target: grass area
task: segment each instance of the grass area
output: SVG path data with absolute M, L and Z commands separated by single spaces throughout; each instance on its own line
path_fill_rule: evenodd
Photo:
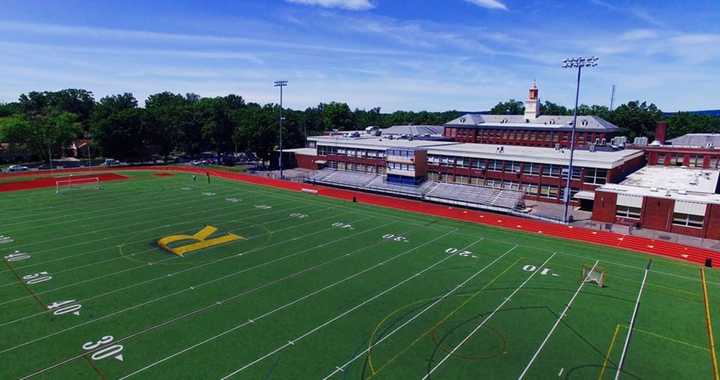
M 431 378 L 516 378 L 527 369 L 526 378 L 613 378 L 628 334 L 628 326 L 649 257 L 630 252 L 443 219 L 217 179 L 193 181 L 189 174 L 159 177 L 149 172 L 122 172 L 130 179 L 105 183 L 103 190 L 80 189 L 57 195 L 54 189 L 2 193 L 0 231 L 15 241 L 0 245 L 2 256 L 18 250 L 28 255 L 6 260 L 0 272 L 0 378 L 207 378 L 296 379 L 333 377 L 347 379 L 419 379 L 431 372 Z M 634 332 L 626 356 L 624 378 L 709 378 L 712 372 L 699 267 L 655 257 L 646 281 Z M 233 232 L 244 239 L 178 256 L 160 249 L 155 242 L 163 236 L 195 233 L 208 224 L 218 228 L 217 236 Z M 588 284 L 580 288 L 581 266 L 596 264 L 607 272 L 607 288 Z M 718 332 L 718 271 L 707 271 L 714 327 Z M 562 320 L 556 323 L 570 301 L 571 306 Z

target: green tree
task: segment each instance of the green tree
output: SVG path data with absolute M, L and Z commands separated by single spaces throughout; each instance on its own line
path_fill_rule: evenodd
M 672 138 L 691 133 L 720 133 L 720 117 L 693 114 L 688 112 L 679 112 L 667 118 L 668 125 L 667 138 Z
M 331 130 L 335 129 L 342 130 L 349 130 L 356 129 L 355 116 L 348 105 L 345 103 L 332 102 L 325 104 L 320 104 L 319 107 L 321 109 L 323 117 L 324 130 Z
M 614 124 L 623 130 L 630 139 L 640 136 L 646 136 L 652 139 L 655 135 L 655 129 L 657 121 L 663 120 L 663 113 L 654 104 L 645 102 L 636 101 L 632 101 L 618 107 L 610 113 L 607 119 Z
M 81 126 L 76 115 L 68 112 L 60 112 L 48 115 L 40 115 L 32 117 L 18 117 L 6 124 L 5 129 L 6 138 L 11 143 L 23 146 L 28 150 L 37 156 L 49 160 L 53 157 L 61 155 L 63 148 L 69 145 L 69 143 L 81 133 Z
M 564 106 L 548 101 L 546 101 L 540 105 L 541 114 L 548 115 L 571 115 L 573 110 L 570 110 Z
M 511 99 L 505 102 L 500 102 L 496 105 L 490 110 L 490 114 L 507 115 L 520 115 L 524 114 L 525 109 L 523 101 L 518 101 L 514 99 Z

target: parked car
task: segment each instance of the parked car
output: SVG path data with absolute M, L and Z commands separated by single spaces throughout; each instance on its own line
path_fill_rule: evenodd
M 114 159 L 105 159 L 105 160 L 102 165 L 103 166 L 109 167 L 116 166 L 120 166 L 127 165 L 127 163 L 124 163 Z
M 12 165 L 7 168 L 8 173 L 9 172 L 22 172 L 27 171 L 30 169 L 26 166 L 18 165 Z

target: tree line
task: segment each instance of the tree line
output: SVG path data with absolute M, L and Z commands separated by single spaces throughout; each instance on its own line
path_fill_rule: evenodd
M 202 97 L 191 93 L 183 95 L 166 92 L 150 95 L 145 101 L 144 107 L 140 107 L 136 98 L 130 93 L 107 96 L 96 101 L 91 92 L 81 89 L 67 89 L 61 91 L 31 92 L 20 96 L 17 102 L 0 104 L 0 142 L 9 142 L 14 149 L 29 151 L 35 158 L 44 160 L 60 156 L 64 148 L 78 139 L 92 139 L 95 154 L 125 160 L 143 160 L 155 155 L 167 157 L 173 154 L 195 155 L 204 151 L 225 152 L 252 152 L 266 160 L 279 143 L 279 126 L 280 108 L 278 104 L 259 104 L 245 101 L 241 96 L 231 94 L 223 97 Z M 306 136 L 321 134 L 330 130 L 351 130 L 372 125 L 384 128 L 400 124 L 441 124 L 460 115 L 459 111 L 437 112 L 406 112 L 382 113 L 380 108 L 352 110 L 346 103 L 331 102 L 301 110 L 283 109 L 283 146 L 288 148 L 304 146 Z
M 91 92 L 83 89 L 66 89 L 59 91 L 30 92 L 19 97 L 18 101 L 0 105 L 0 142 L 10 143 L 10 150 L 26 152 L 36 159 L 45 160 L 61 156 L 64 149 L 78 139 L 91 139 L 93 154 L 125 160 L 144 160 L 156 156 L 168 157 L 175 154 L 195 155 L 204 151 L 225 152 L 252 152 L 266 160 L 279 143 L 279 128 L 280 106 L 272 103 L 263 105 L 246 101 L 241 96 L 232 94 L 221 97 L 203 97 L 190 93 L 184 95 L 166 92 L 150 95 L 142 108 L 132 93 L 112 95 L 96 100 Z M 283 109 L 283 146 L 288 148 L 304 146 L 306 136 L 316 135 L 332 130 L 353 130 L 373 126 L 386 127 L 405 124 L 443 124 L 461 115 L 461 111 L 431 112 L 398 111 L 384 114 L 379 107 L 370 109 L 352 109 L 346 103 L 330 102 L 301 110 Z M 611 110 L 603 106 L 579 106 L 580 115 L 596 115 L 617 125 L 631 138 L 637 136 L 653 137 L 656 121 L 668 120 L 670 138 L 687 133 L 707 132 L 720 133 L 720 118 L 679 112 L 668 117 L 652 103 L 632 101 Z M 499 103 L 488 112 L 495 114 L 524 114 L 523 102 L 511 99 Z M 570 115 L 573 110 L 546 100 L 541 106 L 543 114 Z

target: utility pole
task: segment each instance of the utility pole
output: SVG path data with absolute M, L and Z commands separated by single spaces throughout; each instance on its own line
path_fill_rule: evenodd
M 282 161 L 283 157 L 283 149 L 282 130 L 282 126 L 283 118 L 282 114 L 283 106 L 283 87 L 286 87 L 288 82 L 286 80 L 274 81 L 274 87 L 279 87 L 280 91 L 280 106 L 279 129 L 279 158 L 280 178 L 283 179 L 283 165 Z
M 570 155 L 564 197 L 564 205 L 563 222 L 567 224 L 569 221 L 569 207 L 571 199 L 571 184 L 573 172 L 573 162 L 575 145 L 577 116 L 578 108 L 580 84 L 582 68 L 585 67 L 596 67 L 597 65 L 598 58 L 593 56 L 594 57 L 582 57 L 565 59 L 561 67 L 566 68 L 573 69 L 577 68 L 577 77 L 576 88 L 575 105 L 573 115 L 570 146 Z

